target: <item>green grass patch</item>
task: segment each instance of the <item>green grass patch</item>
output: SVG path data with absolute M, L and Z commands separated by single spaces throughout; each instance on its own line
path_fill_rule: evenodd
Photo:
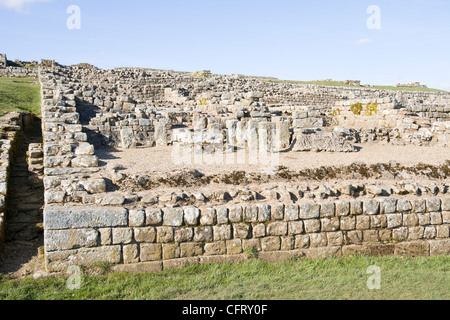
M 277 81 L 273 80 L 267 80 L 267 82 L 278 83 L 301 84 L 307 84 L 323 86 L 336 86 L 341 87 L 362 88 L 382 90 L 405 91 L 410 91 L 433 92 L 440 92 L 447 93 L 448 91 L 430 88 L 414 88 L 404 87 L 388 86 L 384 86 L 376 85 L 372 87 L 357 86 L 345 84 L 343 82 L 333 81 L 292 81 L 288 80 L 288 81 L 281 80 Z
M 32 78 L 0 78 L 0 116 L 12 111 L 31 112 L 37 115 L 40 115 L 40 88 L 38 79 Z M 37 83 L 37 85 L 33 85 L 33 83 Z
M 11 280 L 4 276 L 0 278 L 0 300 L 179 300 L 313 300 L 317 299 L 330 300 L 421 300 L 450 299 L 450 256 L 429 258 L 357 257 L 349 257 L 315 260 L 301 259 L 278 263 L 269 263 L 258 260 L 252 260 L 246 263 L 237 265 L 222 264 L 193 266 L 180 270 L 173 270 L 150 274 L 128 274 L 124 273 L 82 277 L 80 290 L 68 290 L 65 278 L 46 278 L 35 281 L 31 278 L 20 280 Z M 371 275 L 366 272 L 373 264 L 381 268 L 381 290 L 368 290 L 367 281 Z

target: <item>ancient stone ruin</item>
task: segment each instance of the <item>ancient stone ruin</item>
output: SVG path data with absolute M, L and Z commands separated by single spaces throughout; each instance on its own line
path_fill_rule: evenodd
M 71 265 L 92 265 L 107 262 L 117 271 L 155 271 L 201 263 L 246 261 L 250 251 L 258 252 L 260 258 L 272 261 L 297 257 L 313 258 L 356 254 L 429 256 L 449 253 L 450 197 L 448 193 L 450 126 L 450 93 L 441 92 L 399 91 L 369 89 L 362 87 L 337 87 L 269 82 L 265 79 L 238 75 L 217 75 L 207 71 L 190 73 L 161 70 L 129 68 L 101 70 L 86 64 L 63 66 L 53 63 L 41 64 L 38 75 L 41 86 L 43 143 L 30 145 L 28 169 L 43 181 L 45 200 L 44 210 L 45 268 L 51 272 L 65 271 Z M 405 158 L 407 163 L 392 161 L 409 150 L 415 150 L 417 159 Z M 372 148 L 381 159 L 364 158 L 364 152 Z M 428 153 L 445 160 L 429 165 Z M 383 150 L 401 150 L 398 156 L 389 151 L 383 156 Z M 2 140 L 7 153 L 10 140 Z

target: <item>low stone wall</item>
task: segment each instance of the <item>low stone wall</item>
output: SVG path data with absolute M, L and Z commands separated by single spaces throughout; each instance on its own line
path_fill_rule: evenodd
M 17 78 L 38 78 L 38 69 L 36 68 L 31 68 L 11 67 L 7 67 L 3 69 L 0 68 L 0 77 Z
M 8 193 L 8 188 L 10 168 L 15 155 L 16 149 L 20 141 L 23 130 L 31 125 L 34 115 L 27 113 L 12 112 L 0 117 L 0 249 L 2 248 L 5 240 L 5 226 L 7 222 L 6 219 L 6 209 Z
M 259 257 L 268 260 L 276 260 L 295 257 L 325 257 L 346 254 L 373 254 L 427 256 L 450 254 L 449 226 L 450 222 L 450 198 L 436 198 L 418 199 L 412 201 L 392 199 L 343 201 L 315 203 L 307 202 L 285 205 L 281 203 L 269 205 L 223 206 L 208 208 L 185 207 L 156 209 L 151 207 L 131 210 L 120 207 L 84 207 L 46 206 L 44 215 L 46 260 L 48 271 L 62 271 L 70 265 L 82 265 L 91 266 L 107 262 L 117 266 L 118 270 L 135 269 L 158 270 L 201 263 L 244 261 L 251 252 L 259 252 Z

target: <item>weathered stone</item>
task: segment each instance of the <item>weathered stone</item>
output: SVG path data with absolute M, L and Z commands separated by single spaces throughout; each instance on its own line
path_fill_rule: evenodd
M 424 241 L 412 241 L 414 242 L 399 243 L 395 245 L 395 253 L 393 253 L 397 256 L 406 257 L 424 257 L 429 256 L 430 248 L 430 246 L 428 242 Z
M 426 200 L 426 205 L 428 213 L 429 212 L 439 212 L 441 209 L 441 200 L 438 198 L 430 198 Z
M 403 200 L 398 200 L 397 205 L 397 212 L 403 213 L 407 213 L 412 211 L 412 205 L 410 201 L 401 199 Z
M 277 205 L 272 205 L 271 210 L 271 215 L 273 220 L 283 220 L 284 218 L 284 205 L 282 204 L 275 204 Z
M 316 219 L 314 220 L 305 220 L 304 222 L 305 232 L 308 233 L 313 233 L 320 232 L 321 226 L 320 220 Z
M 151 261 L 158 261 L 162 259 L 162 245 L 160 244 L 141 244 L 140 247 L 140 260 L 144 262 Z
M 241 254 L 242 252 L 242 240 L 238 239 L 232 239 L 234 240 L 230 240 L 226 241 L 227 254 L 230 255 Z
M 250 223 L 254 223 L 258 222 L 258 207 L 256 206 L 248 206 L 244 208 L 244 222 Z
M 99 232 L 95 230 L 91 229 L 76 229 L 72 230 L 49 230 L 45 231 L 45 248 L 47 252 L 53 251 L 77 249 L 83 247 L 96 247 L 98 244 L 99 236 Z
M 234 224 L 233 226 L 233 230 L 234 238 L 241 239 L 248 239 L 251 235 L 251 229 L 250 225 L 244 223 L 240 223 L 238 224 Z
M 132 242 L 133 238 L 133 229 L 131 228 L 115 228 L 113 229 L 112 230 L 112 236 L 113 244 L 128 244 Z
M 180 246 L 180 257 L 182 258 L 199 256 L 203 254 L 203 245 L 200 243 L 181 243 Z
M 219 226 L 214 226 L 213 229 L 213 235 L 214 241 L 230 240 L 232 235 L 231 226 L 229 225 L 221 225 Z
M 156 229 L 153 227 L 145 227 L 143 228 L 135 228 L 133 229 L 135 241 L 139 243 L 152 243 L 156 241 Z
M 197 226 L 199 222 L 200 214 L 200 210 L 197 208 L 194 207 L 184 208 L 184 216 L 185 224 L 189 226 Z
M 242 207 L 240 206 L 236 206 L 229 209 L 229 219 L 231 223 L 238 223 L 242 222 Z
M 354 200 L 350 202 L 350 211 L 351 215 L 361 215 L 363 212 L 363 203 L 362 201 Z
M 200 227 L 194 228 L 194 242 L 208 242 L 213 241 L 213 228 L 209 226 L 202 226 Z
M 321 204 L 320 213 L 320 217 L 325 218 L 331 218 L 335 216 L 335 203 L 333 202 L 326 202 Z
M 217 220 L 216 210 L 213 208 L 208 208 L 201 211 L 200 225 L 201 224 L 202 225 L 211 226 L 216 224 Z
M 229 223 L 228 214 L 228 208 L 222 207 L 224 208 L 220 208 L 216 209 L 217 215 L 217 222 L 219 225 L 222 224 L 227 224 Z
M 365 200 L 364 203 L 364 207 L 363 211 L 365 214 L 372 215 L 378 215 L 380 212 L 380 204 L 378 201 L 372 200 Z
M 356 229 L 359 230 L 366 230 L 370 229 L 370 226 L 371 216 L 368 216 L 365 215 L 361 216 L 357 216 L 356 219 Z
M 304 229 L 304 223 L 301 221 L 290 221 L 292 222 L 288 222 L 288 225 L 289 235 L 295 236 L 296 235 L 302 234 L 305 230 Z M 284 234 L 277 234 L 281 236 L 286 235 Z
M 289 204 L 291 205 L 287 205 L 285 209 L 285 220 L 290 221 L 295 221 L 299 220 L 299 206 L 297 205 Z
M 311 234 L 310 237 L 310 247 L 313 248 L 322 247 L 326 247 L 328 243 L 327 236 L 325 233 L 319 233 L 315 234 Z
M 329 246 L 342 246 L 344 243 L 344 236 L 343 232 L 331 232 L 327 233 L 327 241 Z
M 170 244 L 163 244 L 162 247 L 162 256 L 163 260 L 167 260 L 180 258 L 180 246 L 176 243 L 172 243 Z
M 399 241 L 403 241 L 407 240 L 408 236 L 408 228 L 404 227 L 402 227 L 393 230 L 393 240 Z
M 387 218 L 388 228 L 392 229 L 400 227 L 403 225 L 403 215 L 401 214 L 390 214 L 386 215 Z
M 46 230 L 78 229 L 83 228 L 93 228 L 120 227 L 127 226 L 128 222 L 128 211 L 123 208 L 90 208 L 82 207 L 78 208 L 72 207 L 49 207 L 47 206 L 44 211 L 44 225 Z
M 124 264 L 132 264 L 139 263 L 140 259 L 139 258 L 139 254 L 137 245 L 133 244 L 129 245 L 122 246 L 124 247 L 122 249 L 123 253 L 123 260 Z
M 125 201 L 125 197 L 121 196 L 123 195 L 110 194 L 103 197 L 101 203 L 104 206 L 121 206 Z
M 138 210 L 130 210 L 129 213 L 129 226 L 132 227 L 141 227 L 145 225 L 145 216 L 146 214 L 144 210 L 140 209 Z
M 183 225 L 184 221 L 184 214 L 183 209 L 179 208 L 165 208 L 161 211 L 163 211 L 163 225 L 166 226 L 179 227 Z
M 346 201 L 337 201 L 336 204 L 336 214 L 338 217 L 347 216 L 350 214 L 350 202 Z
M 340 229 L 344 231 L 356 230 L 356 217 L 343 217 L 340 219 L 341 223 Z
M 286 236 L 288 233 L 288 224 L 285 222 L 272 222 L 267 225 L 267 234 L 270 236 Z
M 438 240 L 428 241 L 430 249 L 430 256 L 441 256 L 450 255 L 450 239 L 445 239 L 447 240 Z M 425 245 L 424 248 L 425 250 Z
M 305 219 L 303 220 L 310 219 L 316 219 L 320 217 L 320 206 L 319 204 L 311 203 L 302 203 L 300 206 L 300 219 Z M 295 217 L 295 215 L 292 216 Z
M 261 249 L 263 252 L 274 251 L 279 251 L 281 247 L 281 241 L 280 237 L 266 237 L 261 239 Z
M 157 232 L 157 242 L 160 243 L 169 243 L 174 241 L 174 228 L 170 227 L 162 226 L 164 227 L 158 227 L 156 228 Z
M 393 214 L 397 212 L 396 210 L 397 208 L 397 199 L 388 198 L 386 199 L 381 200 L 381 210 L 382 214 Z
M 84 266 L 91 267 L 100 263 L 105 263 L 117 264 L 121 262 L 121 246 L 104 246 L 104 247 L 81 249 L 64 251 L 46 252 L 46 268 L 51 272 L 59 272 L 66 271 L 66 268 L 72 265 Z
M 150 208 L 152 209 L 146 209 L 145 214 L 146 212 L 146 225 L 151 226 L 158 226 L 162 225 L 163 218 L 162 217 L 162 212 L 160 209 L 156 209 Z
M 209 255 L 213 256 L 218 255 L 222 255 L 226 254 L 226 250 L 227 250 L 225 241 L 217 241 L 219 242 L 207 243 L 205 244 L 204 249 L 205 253 L 204 254 L 208 256 Z
M 419 219 L 417 214 L 406 214 L 402 217 L 404 218 L 403 225 L 407 227 L 414 227 L 419 226 Z
M 271 220 L 271 207 L 268 205 L 258 205 L 258 221 L 261 222 L 266 222 L 270 220 Z

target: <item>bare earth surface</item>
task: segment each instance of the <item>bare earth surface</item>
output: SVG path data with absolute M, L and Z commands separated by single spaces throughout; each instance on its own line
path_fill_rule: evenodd
M 324 166 L 347 166 L 359 162 L 370 164 L 388 163 L 394 161 L 404 166 L 411 166 L 420 163 L 431 165 L 441 165 L 450 159 L 450 148 L 434 147 L 397 146 L 377 144 L 356 145 L 362 148 L 359 152 L 350 153 L 302 152 L 294 152 L 280 153 L 279 165 L 294 171 L 317 168 Z M 266 165 L 258 165 L 242 164 L 236 164 L 236 161 L 231 161 L 224 164 L 216 165 L 207 164 L 191 160 L 191 164 L 181 163 L 178 153 L 171 147 L 157 147 L 128 150 L 98 149 L 96 153 L 103 165 L 110 163 L 121 165 L 124 173 L 129 175 L 147 173 L 160 173 L 196 169 L 205 174 L 220 174 L 240 170 L 250 173 L 258 173 Z

